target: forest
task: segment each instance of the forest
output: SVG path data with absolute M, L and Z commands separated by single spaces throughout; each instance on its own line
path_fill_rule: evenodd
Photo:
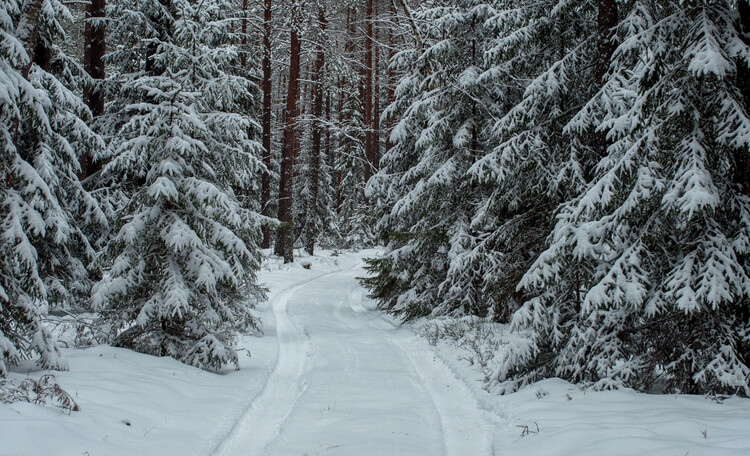
M 406 323 L 468 317 L 505 324 L 517 337 L 495 348 L 497 362 L 482 384 L 495 394 L 509 394 L 545 379 L 558 378 L 598 390 L 629 388 L 642 392 L 750 396 L 750 2 L 741 0 L 0 0 L 0 379 L 27 360 L 53 372 L 70 366 L 49 320 L 63 316 L 79 321 L 77 340 L 83 345 L 108 344 L 214 371 L 238 365 L 237 337 L 263 330 L 254 308 L 267 300 L 268 290 L 258 278 L 265 257 L 291 262 L 319 251 L 376 248 L 359 280 L 379 309 Z

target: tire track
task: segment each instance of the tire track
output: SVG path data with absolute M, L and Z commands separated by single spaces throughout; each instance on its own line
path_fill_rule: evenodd
M 478 402 L 468 387 L 450 371 L 441 360 L 437 360 L 429 348 L 423 349 L 421 341 L 412 335 L 408 337 L 390 337 L 389 342 L 404 355 L 413 368 L 423 387 L 427 390 L 439 417 L 442 430 L 442 436 L 446 456 L 462 456 L 466 455 L 479 456 L 492 456 L 494 452 L 493 420 L 488 412 L 480 409 Z
M 310 344 L 308 335 L 293 322 L 288 313 L 288 302 L 300 289 L 313 282 L 330 275 L 339 273 L 344 270 L 338 270 L 316 276 L 279 292 L 272 305 L 276 323 L 276 333 L 279 347 L 276 363 L 273 370 L 266 380 L 263 390 L 255 397 L 229 431 L 219 442 L 215 450 L 211 452 L 211 456 L 254 455 L 262 455 L 278 435 L 282 426 L 293 410 L 295 404 L 306 388 L 302 378 L 305 373 Z

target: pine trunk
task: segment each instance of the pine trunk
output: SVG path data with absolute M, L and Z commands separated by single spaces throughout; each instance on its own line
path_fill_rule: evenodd
M 290 35 L 290 58 L 289 79 L 286 110 L 286 119 L 283 142 L 279 194 L 279 205 L 278 218 L 281 223 L 278 232 L 275 248 L 276 255 L 283 256 L 285 263 L 293 262 L 293 215 L 292 211 L 293 205 L 293 180 L 296 139 L 296 123 L 299 109 L 297 103 L 300 68 L 300 44 L 298 36 L 297 24 L 294 18 L 297 13 L 293 11 L 293 20 Z
M 34 55 L 34 63 L 42 69 L 46 71 L 49 71 L 51 64 L 51 59 L 52 55 L 51 48 L 45 44 L 42 40 L 38 40 L 35 48 Z
M 393 71 L 391 68 L 390 63 L 395 53 L 395 41 L 393 32 L 390 28 L 387 30 L 388 42 L 388 47 L 387 74 L 386 88 L 387 92 L 387 105 L 390 106 L 393 102 L 395 98 L 395 91 L 394 89 L 395 83 Z M 390 138 L 390 133 L 392 129 L 393 122 L 389 120 L 386 125 L 385 152 L 390 151 L 393 145 Z M 398 16 L 396 15 L 395 4 L 391 3 L 391 13 L 394 19 L 394 21 L 398 26 Z
M 326 128 L 325 129 L 325 154 L 329 170 L 333 168 L 334 164 L 333 160 L 333 156 L 331 153 L 332 148 L 331 143 L 331 126 L 333 125 L 332 121 L 331 112 L 331 96 L 329 93 L 326 97 L 325 110 L 325 114 L 324 116 Z
M 336 183 L 335 187 L 336 195 L 336 213 L 339 214 L 342 202 L 342 193 L 341 189 L 342 181 L 342 172 L 341 168 L 342 160 L 342 150 L 344 145 L 347 140 L 346 138 L 342 138 L 338 144 L 338 152 L 336 160 Z M 342 115 L 343 109 L 343 102 L 344 100 L 343 85 L 340 81 L 339 88 L 339 93 L 338 108 L 339 116 L 338 120 L 339 126 L 339 130 L 343 132 L 347 116 Z
M 616 46 L 613 40 L 613 30 L 617 25 L 618 12 L 616 0 L 599 0 L 598 5 L 598 33 L 597 40 L 598 56 L 596 64 L 596 78 L 600 85 L 604 83 L 604 78 L 610 66 L 612 56 Z
M 261 180 L 261 215 L 267 217 L 271 217 L 271 208 L 270 204 L 271 188 L 271 178 L 270 174 L 271 162 L 271 130 L 272 108 L 272 78 L 271 55 L 271 44 L 270 40 L 271 32 L 271 26 L 272 0 L 265 0 L 264 5 L 264 13 L 263 56 L 262 66 L 263 76 L 262 87 L 263 97 L 262 120 L 262 144 L 264 149 L 262 159 L 268 171 L 263 173 Z M 269 227 L 264 225 L 262 229 L 262 235 L 261 248 L 265 249 L 270 247 L 271 239 L 271 233 Z
M 312 147 L 310 165 L 310 173 L 311 185 L 307 217 L 305 245 L 306 250 L 310 255 L 314 255 L 314 246 L 318 231 L 317 220 L 316 216 L 318 200 L 320 171 L 321 137 L 323 126 L 321 119 L 323 112 L 323 69 L 325 61 L 325 55 L 323 44 L 326 27 L 326 20 L 324 10 L 319 7 L 318 12 L 319 25 L 322 33 L 317 47 L 313 73 L 313 84 L 312 88 L 313 104 L 312 118 L 313 120 Z
M 377 45 L 374 45 L 373 54 L 374 54 L 373 61 L 373 102 L 372 125 L 372 136 L 371 155 L 372 174 L 376 174 L 379 168 L 380 156 L 380 111 L 379 71 L 379 51 Z M 377 28 L 374 30 L 375 42 L 377 42 Z M 375 10 L 375 17 L 377 17 L 377 10 Z
M 750 151 L 744 149 L 740 149 L 735 152 L 734 162 L 734 181 L 742 187 L 743 195 L 750 196 Z M 750 113 L 750 69 L 746 62 L 739 62 L 737 69 L 737 84 L 744 99 L 745 111 Z M 740 20 L 742 41 L 746 44 L 750 45 L 750 0 L 738 0 L 738 9 Z
M 103 59 L 105 52 L 105 27 L 103 23 L 106 12 L 106 0 L 92 0 L 88 7 L 86 15 L 88 19 L 85 26 L 84 63 L 84 69 L 94 81 L 94 83 L 85 87 L 84 92 L 84 99 L 91 112 L 94 117 L 100 116 L 104 111 L 104 100 L 101 95 L 100 86 L 101 82 L 105 77 L 105 68 Z
M 17 28 L 17 36 L 23 45 L 26 52 L 29 58 L 29 63 L 22 70 L 23 77 L 27 77 L 31 66 L 31 62 L 35 62 L 35 52 L 37 48 L 38 36 L 38 22 L 44 0 L 31 0 L 26 3 Z
M 609 69 L 612 56 L 616 46 L 613 40 L 613 30 L 617 23 L 618 12 L 616 0 L 598 0 L 597 41 L 597 45 L 598 53 L 595 70 L 596 80 L 600 87 L 604 84 L 606 75 Z M 605 157 L 609 144 L 605 133 L 599 132 L 595 134 L 595 148 L 598 157 Z M 593 169 L 597 163 L 591 163 L 588 169 Z
M 93 81 L 85 85 L 83 95 L 84 101 L 95 119 L 104 113 L 104 98 L 100 88 L 105 77 L 105 66 L 103 58 L 105 53 L 106 44 L 105 39 L 105 27 L 104 22 L 106 14 L 106 0 L 92 0 L 87 8 L 84 38 L 84 69 Z M 92 156 L 85 154 L 81 158 L 81 177 L 85 179 L 98 171 L 102 165 L 95 163 Z
M 373 132 L 371 126 L 372 122 L 373 102 L 373 70 L 372 66 L 373 54 L 372 26 L 373 16 L 373 0 L 367 0 L 366 22 L 365 50 L 363 67 L 364 87 L 364 107 L 365 145 L 365 159 L 364 180 L 366 184 L 372 175 L 373 154 L 372 141 Z

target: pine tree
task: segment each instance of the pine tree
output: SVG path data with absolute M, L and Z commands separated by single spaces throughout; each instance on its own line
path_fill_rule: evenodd
M 261 147 L 248 133 L 261 128 L 243 112 L 258 90 L 250 81 L 229 71 L 239 58 L 227 18 L 232 6 L 222 0 L 194 2 L 187 0 L 124 0 L 114 5 L 113 14 L 118 47 L 108 58 L 117 69 L 113 77 L 121 87 L 111 115 L 120 130 L 109 146 L 112 158 L 103 171 L 106 180 L 124 187 L 128 202 L 118 215 L 117 231 L 100 261 L 106 270 L 103 278 L 94 288 L 93 301 L 111 327 L 114 343 L 147 353 L 172 356 L 193 366 L 215 369 L 226 363 L 237 363 L 237 356 L 231 345 L 236 332 L 258 327 L 251 310 L 255 301 L 264 297 L 254 278 L 259 265 L 260 215 L 241 206 L 232 189 L 256 180 L 265 169 L 260 161 Z
M 318 7 L 318 24 L 320 31 L 319 42 L 316 46 L 316 52 L 313 74 L 313 87 L 312 134 L 312 143 L 310 153 L 310 191 L 306 203 L 305 230 L 305 249 L 311 255 L 313 254 L 318 234 L 322 227 L 323 222 L 319 208 L 319 200 L 321 177 L 321 163 L 323 124 L 323 73 L 325 62 L 324 40 L 327 22 L 324 7 Z
M 272 67 L 271 63 L 272 53 L 271 41 L 272 27 L 272 0 L 264 0 L 263 18 L 263 32 L 262 36 L 263 52 L 262 69 L 263 73 L 262 88 L 263 97 L 262 106 L 262 130 L 263 160 L 266 170 L 263 174 L 261 182 L 261 215 L 271 218 L 271 190 L 272 122 Z M 262 230 L 263 236 L 261 247 L 265 249 L 269 248 L 271 243 L 271 235 L 269 227 L 265 225 Z

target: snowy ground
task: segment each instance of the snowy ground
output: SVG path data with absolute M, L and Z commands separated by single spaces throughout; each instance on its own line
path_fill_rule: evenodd
M 591 392 L 558 380 L 547 380 L 510 396 L 492 396 L 481 388 L 478 358 L 446 338 L 432 341 L 375 312 L 355 278 L 362 273 L 360 259 L 375 252 L 350 253 L 334 256 L 326 252 L 309 259 L 310 270 L 298 263 L 286 266 L 270 260 L 259 278 L 270 288 L 270 300 L 257 310 L 264 322 L 265 337 L 244 337 L 240 344 L 252 352 L 252 356 L 241 355 L 241 371 L 226 370 L 217 374 L 193 369 L 168 358 L 156 358 L 106 346 L 67 352 L 71 370 L 55 374 L 61 386 L 72 394 L 82 409 L 67 416 L 54 407 L 26 404 L 0 405 L 0 455 L 86 455 L 91 456 L 176 455 L 224 456 L 241 455 L 428 455 L 475 456 L 494 455 L 750 455 L 750 400 L 731 398 L 719 403 L 703 397 L 642 395 L 630 391 Z M 41 375 L 22 365 L 11 374 L 12 381 Z

